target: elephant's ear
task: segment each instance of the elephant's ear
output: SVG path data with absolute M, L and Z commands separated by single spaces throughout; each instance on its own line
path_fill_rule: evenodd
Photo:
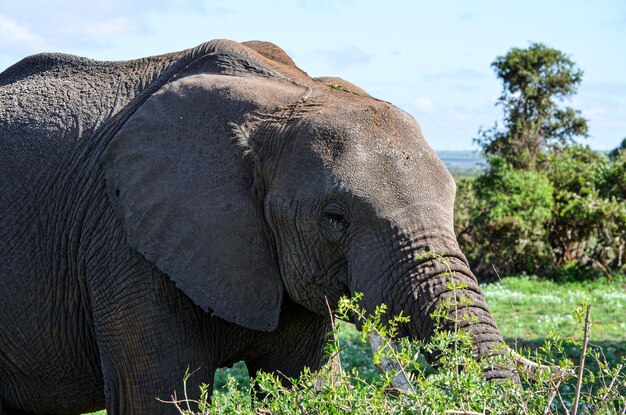
M 114 136 L 103 157 L 108 194 L 123 224 L 128 243 L 169 277 L 198 305 L 223 319 L 251 329 L 270 331 L 277 327 L 284 287 L 263 218 L 262 205 L 258 195 L 259 178 L 255 176 L 255 157 L 245 157 L 241 147 L 242 134 L 232 140 L 232 124 L 244 125 L 247 112 L 272 112 L 280 103 L 294 101 L 302 92 L 291 85 L 291 90 L 277 88 L 278 81 L 256 76 L 242 77 L 199 73 L 196 67 L 188 76 L 180 74 L 145 101 Z M 258 104 L 271 99 L 272 104 Z

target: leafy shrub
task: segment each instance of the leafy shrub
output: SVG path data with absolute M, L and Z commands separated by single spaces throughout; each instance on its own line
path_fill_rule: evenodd
M 551 182 L 555 185 L 553 213 L 548 229 L 551 245 L 555 254 L 555 264 L 560 267 L 572 264 L 584 269 L 596 268 L 610 277 L 612 272 L 624 271 L 624 250 L 626 243 L 626 154 L 610 161 L 603 155 L 583 146 L 572 146 L 558 152 L 548 154 L 549 166 L 546 171 Z
M 462 237 L 461 244 L 484 278 L 493 276 L 492 261 L 504 274 L 525 272 L 560 277 L 583 273 L 594 275 L 600 272 L 611 278 L 614 273 L 625 271 L 626 199 L 626 139 L 606 157 L 576 143 L 575 137 L 588 137 L 587 122 L 578 110 L 562 106 L 565 99 L 573 96 L 582 80 L 582 72 L 566 54 L 539 43 L 531 43 L 528 48 L 513 48 L 503 56 L 498 56 L 491 66 L 504 87 L 497 103 L 503 110 L 503 128 L 480 129 L 476 140 L 487 157 L 489 168 L 471 187 L 461 186 L 460 191 L 474 191 L 475 196 L 462 196 L 463 202 L 470 203 L 461 207 L 457 222 Z M 495 252 L 501 260 L 494 261 Z
M 456 227 L 461 247 L 480 276 L 492 275 L 491 264 L 496 264 L 499 270 L 507 274 L 524 272 L 541 273 L 545 266 L 552 261 L 547 229 L 552 213 L 554 188 L 547 177 L 537 172 L 515 169 L 502 158 L 491 158 L 489 170 L 476 178 L 472 184 L 464 183 L 457 191 L 457 204 Z
M 542 347 L 532 359 L 563 367 L 559 373 L 577 372 L 578 376 L 568 381 L 549 370 L 519 371 L 523 387 L 511 381 L 486 382 L 482 374 L 495 360 L 478 362 L 474 359 L 472 339 L 466 332 L 437 331 L 428 342 L 402 340 L 396 349 L 390 341 L 385 341 L 373 359 L 393 359 L 410 380 L 409 387 L 400 392 L 391 382 L 397 373 L 380 374 L 372 381 L 366 381 L 355 367 L 349 371 L 333 371 L 329 365 L 314 373 L 306 371 L 287 389 L 274 375 L 262 374 L 249 386 L 241 387 L 233 376 L 229 378 L 224 392 L 215 393 L 211 401 L 207 399 L 206 388 L 201 390 L 204 394 L 198 403 L 201 414 L 244 414 L 248 415 L 297 414 L 544 414 L 576 413 L 595 414 L 616 414 L 626 412 L 626 376 L 622 373 L 623 363 L 615 367 L 609 367 L 595 350 L 586 353 L 589 315 L 581 305 L 574 313 L 582 325 L 584 319 L 583 341 L 564 341 L 555 336 Z M 340 313 L 350 313 L 364 320 L 361 338 L 364 342 L 372 331 L 382 336 L 393 335 L 394 325 L 385 328 L 380 322 L 386 310 L 382 307 L 373 316 L 366 316 L 357 305 L 357 301 L 344 299 L 341 303 Z M 599 369 L 594 373 L 575 365 L 565 357 L 565 350 L 573 346 L 582 348 L 583 355 L 595 361 Z M 424 352 L 438 356 L 433 369 L 425 366 L 418 357 Z M 182 414 L 192 414 L 187 408 L 188 399 L 174 402 Z M 336 340 L 329 344 L 328 352 L 335 355 L 343 346 Z M 450 305 L 455 308 L 464 302 L 460 300 Z
M 543 155 L 545 169 L 534 171 L 516 169 L 501 158 L 489 158 L 489 168 L 472 182 L 462 181 L 457 189 L 456 226 L 461 247 L 482 279 L 493 277 L 493 265 L 504 274 L 525 273 L 562 278 L 568 277 L 583 278 L 602 273 L 608 277 L 626 270 L 626 151 L 611 160 L 585 146 L 575 145 L 552 150 Z

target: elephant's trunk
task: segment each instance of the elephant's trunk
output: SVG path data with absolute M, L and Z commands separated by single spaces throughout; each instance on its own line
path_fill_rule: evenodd
M 561 369 L 537 364 L 513 351 L 506 345 L 486 304 L 482 293 L 463 256 L 436 257 L 413 267 L 396 284 L 398 292 L 404 290 L 406 297 L 406 286 L 411 286 L 409 299 L 400 302 L 404 307 L 393 307 L 392 313 L 398 314 L 400 310 L 412 317 L 403 334 L 412 338 L 424 340 L 430 338 L 435 330 L 467 330 L 473 335 L 475 355 L 477 359 L 488 359 L 497 355 L 508 355 L 509 359 L 499 359 L 498 363 L 487 368 L 484 373 L 487 380 L 511 378 L 518 381 L 515 366 L 526 372 L 548 371 L 553 378 L 570 378 L 572 374 Z M 409 377 L 395 361 L 388 359 L 382 361 L 378 368 L 383 372 L 395 371 L 396 375 L 393 381 L 393 387 L 404 392 L 410 392 L 412 387 Z M 385 340 L 374 332 L 370 337 L 370 345 L 375 354 Z
M 542 365 L 532 361 L 520 355 L 513 350 L 507 348 L 506 351 L 510 362 L 514 364 L 523 372 L 530 373 L 547 372 L 553 381 L 560 380 L 568 380 L 576 375 L 572 370 L 563 369 L 559 367 Z M 398 391 L 405 393 L 416 393 L 412 385 L 411 376 L 396 360 L 386 357 L 381 359 L 378 368 L 381 373 L 394 372 L 395 374 L 391 382 L 391 386 Z M 369 344 L 374 354 L 378 352 L 383 344 L 388 343 L 395 348 L 393 341 L 380 335 L 375 332 L 371 332 L 369 339 Z
M 410 317 L 410 322 L 399 330 L 399 335 L 422 340 L 428 340 L 437 329 L 449 331 L 462 330 L 472 333 L 476 359 L 480 360 L 504 353 L 508 350 L 484 299 L 475 277 L 471 272 L 464 257 L 460 252 L 441 256 L 411 254 L 411 261 L 404 261 L 403 270 L 394 276 L 387 276 L 384 280 L 389 284 L 380 291 L 384 293 L 383 299 L 365 295 L 364 304 L 368 310 L 373 310 L 376 304 L 385 303 L 389 306 L 389 315 L 397 315 L 401 312 Z M 488 368 L 484 374 L 487 379 L 516 378 L 512 365 L 508 367 L 498 366 Z
M 462 330 L 472 333 L 475 357 L 479 360 L 507 352 L 506 345 L 489 310 L 476 279 L 470 270 L 462 255 L 455 256 L 437 257 L 431 260 L 430 269 L 424 272 L 420 266 L 408 278 L 413 281 L 414 286 L 408 302 L 409 309 L 404 313 L 410 313 L 411 319 L 407 330 L 410 337 L 425 340 L 431 337 L 435 330 L 455 331 Z M 492 367 L 484 373 L 487 379 L 509 378 L 514 376 L 512 368 L 500 367 Z

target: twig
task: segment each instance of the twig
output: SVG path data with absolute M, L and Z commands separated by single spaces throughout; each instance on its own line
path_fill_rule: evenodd
M 551 405 L 558 392 L 558 388 L 559 388 L 561 383 L 561 379 L 559 379 L 556 384 L 551 380 L 551 383 L 553 387 L 553 390 L 550 395 L 545 409 L 543 413 L 545 415 L 549 414 Z
M 573 415 L 577 415 L 578 406 L 580 395 L 580 391 L 582 386 L 582 382 L 584 369 L 584 363 L 587 351 L 587 347 L 589 338 L 589 325 L 590 305 L 587 305 L 586 310 L 584 326 L 584 336 L 582 352 L 580 363 L 578 379 L 574 402 L 573 407 Z
M 393 358 L 382 358 L 379 365 L 377 366 L 381 374 L 388 372 L 396 371 L 396 374 L 392 380 L 392 387 L 403 393 L 416 395 L 417 392 L 411 383 L 409 374 L 406 372 L 404 367 L 400 364 L 400 360 L 397 354 L 396 347 L 392 340 L 380 334 L 374 329 L 369 336 L 369 343 L 373 353 L 382 353 L 381 350 L 386 347 L 391 351 Z
M 510 293 L 502 281 L 502 279 L 495 266 L 492 263 L 492 267 L 501 285 L 504 289 L 506 295 L 510 305 L 513 311 L 513 315 L 515 316 L 515 349 L 518 350 L 519 317 L 512 300 L 511 299 L 511 295 Z
M 559 400 L 566 415 L 570 415 L 570 413 L 565 404 L 560 393 L 557 393 L 557 396 Z
M 181 407 L 180 409 L 179 403 L 183 402 L 184 401 L 179 401 L 177 398 L 175 390 L 172 396 L 172 403 L 174 403 L 177 409 L 181 415 L 185 415 Z M 189 404 L 187 401 L 187 405 L 189 409 Z
M 341 364 L 341 359 L 339 354 L 339 350 L 335 350 L 331 355 L 329 359 L 330 363 L 330 376 L 331 386 L 340 385 L 343 381 L 343 368 Z M 327 297 L 325 296 L 325 300 L 330 318 L 332 329 L 333 343 L 335 347 L 338 345 L 337 327 L 336 326 L 332 310 Z
M 335 324 L 333 313 L 327 297 L 325 295 L 324 297 L 325 301 L 327 306 L 327 308 L 329 315 L 332 327 L 334 332 Z
M 189 402 L 190 403 L 194 403 L 198 405 L 203 404 L 200 401 L 187 398 L 178 400 L 175 390 L 172 396 L 171 395 L 171 400 L 164 400 L 157 397 L 156 400 L 162 403 L 171 404 L 175 406 L 178 411 L 180 415 L 186 415 L 187 413 L 192 414 L 191 409 L 190 408 L 188 413 L 181 408 L 181 404 L 186 404 L 189 409 Z
M 450 409 L 445 411 L 446 414 L 466 415 L 484 415 L 484 413 L 477 412 L 473 411 L 459 410 L 454 410 Z
M 523 371 L 527 373 L 529 372 L 532 373 L 541 371 L 545 371 L 550 373 L 550 380 L 567 380 L 574 377 L 575 375 L 573 370 L 565 369 L 561 368 L 557 366 L 548 366 L 534 362 L 524 357 L 515 351 L 510 350 L 510 354 L 513 359 L 518 366 L 520 366 Z
M 600 403 L 598 406 L 598 410 L 605 404 L 614 385 L 624 365 L 622 364 L 618 366 L 618 367 L 615 374 L 612 379 L 605 393 L 602 398 Z M 598 413 L 597 411 L 594 413 Z

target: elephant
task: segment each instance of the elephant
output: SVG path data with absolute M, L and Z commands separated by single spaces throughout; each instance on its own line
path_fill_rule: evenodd
M 449 278 L 464 284 L 455 294 L 471 298 L 461 311 L 471 317 L 457 323 L 472 334 L 478 360 L 496 352 L 503 339 L 455 237 L 453 223 L 454 179 L 425 140 L 417 122 L 408 114 L 340 78 L 313 78 L 300 69 L 283 50 L 269 42 L 214 40 L 180 52 L 130 61 L 104 62 L 63 54 L 41 54 L 28 57 L 0 73 L 0 414 L 78 414 L 105 408 L 108 414 L 177 413 L 174 407 L 155 400 L 181 394 L 184 371 L 193 371 L 186 388 L 193 392 L 204 381 L 211 386 L 216 369 L 243 360 L 252 376 L 261 370 L 296 377 L 307 367 L 316 370 L 325 362 L 323 350 L 331 329 L 328 308 L 336 309 L 340 297 L 362 292 L 362 306 L 370 311 L 385 302 L 389 316 L 402 313 L 411 319 L 399 327 L 398 337 L 428 339 L 436 326 L 432 313 L 453 295 Z M 512 378 L 511 369 L 494 367 L 484 373 L 488 379 Z M 424 252 L 438 252 L 447 264 L 425 256 Z

